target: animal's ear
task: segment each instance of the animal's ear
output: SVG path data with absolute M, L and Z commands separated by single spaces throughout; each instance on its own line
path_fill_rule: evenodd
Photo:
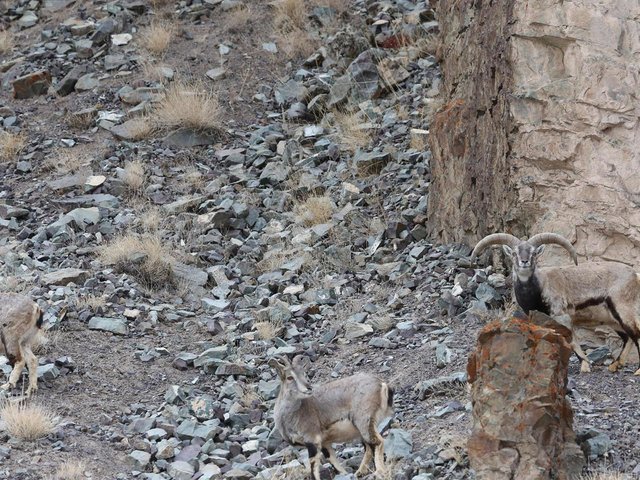
M 512 248 L 508 245 L 503 245 L 502 247 L 505 254 L 510 257 L 512 256 L 513 252 Z
M 282 362 L 275 358 L 271 358 L 268 362 L 268 364 L 271 368 L 275 369 L 278 374 L 280 378 L 284 378 L 285 374 L 286 364 L 285 366 Z
M 535 254 L 536 256 L 540 256 L 543 252 L 545 248 L 545 246 L 544 244 L 539 246 L 535 249 Z

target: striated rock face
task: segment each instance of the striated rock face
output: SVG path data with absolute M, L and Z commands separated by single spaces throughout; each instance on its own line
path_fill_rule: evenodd
M 443 43 L 439 53 L 442 59 L 444 104 L 431 127 L 433 182 L 429 204 L 432 232 L 442 240 L 472 243 L 486 234 L 505 230 L 522 237 L 543 231 L 557 231 L 573 241 L 580 255 L 633 262 L 640 258 L 640 223 L 640 126 L 637 120 L 640 104 L 636 93 L 640 88 L 640 28 L 637 22 L 640 6 L 636 0 L 605 1 L 513 0 L 498 2 L 440 0 L 437 9 Z
M 584 457 L 576 442 L 572 428 L 573 418 L 571 407 L 566 397 L 568 360 L 571 354 L 569 330 L 545 315 L 535 312 L 530 317 L 513 318 L 503 323 L 499 321 L 487 325 L 480 333 L 476 349 L 469 357 L 468 376 L 472 389 L 474 427 L 468 446 L 469 459 L 478 479 L 497 480 L 570 479 L 579 474 L 584 463 Z

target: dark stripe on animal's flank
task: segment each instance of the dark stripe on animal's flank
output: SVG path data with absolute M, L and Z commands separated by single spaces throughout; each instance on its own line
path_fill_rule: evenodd
M 36 325 L 37 328 L 41 328 L 43 324 L 43 310 L 41 309 L 39 309 L 39 316 L 37 320 Z
M 392 388 L 388 388 L 388 402 L 387 400 L 388 407 L 392 407 L 393 405 L 394 391 Z
M 615 306 L 615 305 L 610 297 L 606 297 L 605 302 L 607 307 L 614 318 L 620 325 L 626 334 L 633 337 L 632 332 L 630 332 L 627 326 L 625 326 Z
M 322 448 L 322 455 L 323 453 L 324 457 L 329 458 L 330 455 L 328 450 L 326 448 Z
M 598 297 L 596 298 L 590 299 L 580 303 L 575 306 L 575 309 L 578 310 L 584 309 L 589 307 L 596 306 L 609 300 L 610 299 L 602 297 Z M 606 306 L 609 306 L 608 302 Z
M 316 446 L 312 443 L 305 443 L 305 447 L 307 448 L 309 456 L 310 459 L 316 457 L 318 450 Z

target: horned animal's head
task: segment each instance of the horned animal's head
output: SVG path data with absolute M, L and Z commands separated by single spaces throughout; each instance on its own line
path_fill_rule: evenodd
M 308 357 L 298 355 L 294 358 L 292 364 L 285 355 L 277 355 L 269 360 L 268 365 L 276 370 L 281 382 L 281 395 L 290 396 L 310 396 L 312 393 L 312 388 L 305 371 L 306 366 L 307 368 Z
M 569 241 L 565 238 L 558 234 L 552 233 L 541 233 L 534 236 L 527 240 L 521 240 L 511 234 L 501 233 L 495 233 L 487 236 L 480 241 L 473 250 L 470 261 L 474 262 L 477 256 L 485 250 L 489 246 L 498 244 L 503 245 L 504 252 L 511 258 L 515 274 L 521 279 L 529 278 L 533 273 L 536 267 L 537 259 L 544 251 L 545 244 L 556 244 L 561 246 L 569 252 L 575 264 L 577 265 L 577 253 Z

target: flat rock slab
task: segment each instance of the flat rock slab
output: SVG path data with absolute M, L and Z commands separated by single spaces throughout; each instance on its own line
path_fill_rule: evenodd
M 90 319 L 88 326 L 90 330 L 98 330 L 105 331 L 120 335 L 128 335 L 129 331 L 126 321 L 121 319 L 101 317 L 94 317 Z
M 43 282 L 48 285 L 57 285 L 64 286 L 70 283 L 82 284 L 88 277 L 90 273 L 86 270 L 74 268 L 67 268 L 48 273 L 42 276 Z

